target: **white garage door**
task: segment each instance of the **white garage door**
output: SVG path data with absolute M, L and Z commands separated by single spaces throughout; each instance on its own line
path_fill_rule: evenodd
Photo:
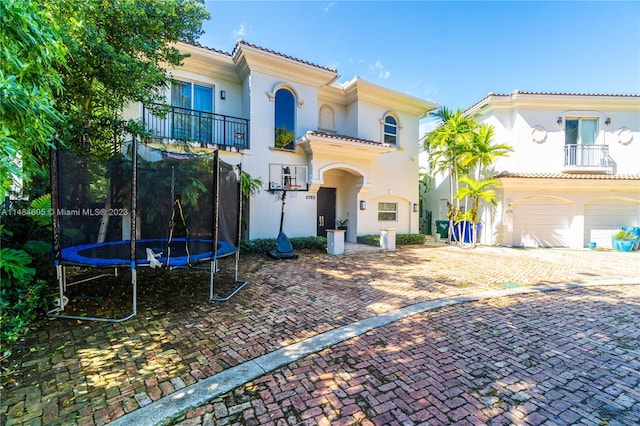
M 513 215 L 513 245 L 525 247 L 569 247 L 569 204 L 565 202 L 558 200 L 546 198 L 539 198 L 525 201 L 514 206 Z
M 596 242 L 597 247 L 611 247 L 611 236 L 623 226 L 640 226 L 640 205 L 631 201 L 619 200 L 607 200 L 591 203 L 585 205 L 585 247 L 590 242 Z

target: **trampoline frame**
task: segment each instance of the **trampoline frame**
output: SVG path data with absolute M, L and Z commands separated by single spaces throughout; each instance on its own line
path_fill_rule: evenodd
M 127 321 L 137 315 L 137 266 L 150 266 L 146 264 L 139 264 L 136 255 L 137 181 L 137 138 L 133 137 L 132 144 L 131 206 L 130 222 L 129 261 L 132 295 L 130 312 L 121 318 L 114 318 L 68 315 L 64 313 L 67 287 L 91 281 L 108 276 L 118 276 L 118 269 L 122 264 L 114 266 L 98 266 L 75 263 L 64 259 L 62 255 L 61 224 L 61 218 L 59 214 L 60 178 L 59 174 L 60 160 L 58 153 L 59 145 L 50 149 L 51 198 L 53 239 L 53 255 L 58 285 L 58 306 L 46 312 L 46 317 L 92 321 L 111 322 L 115 323 Z M 247 281 L 238 278 L 238 273 L 242 208 L 242 199 L 241 186 L 242 172 L 241 165 L 237 165 L 239 176 L 237 184 L 238 196 L 238 226 L 234 241 L 235 250 L 218 254 L 220 191 L 220 159 L 217 149 L 214 153 L 213 207 L 212 242 L 212 256 L 195 261 L 194 264 L 209 260 L 210 275 L 209 280 L 209 301 L 227 301 L 247 285 Z M 229 256 L 235 254 L 234 281 L 235 287 L 228 294 L 218 297 L 214 297 L 215 289 L 215 274 L 218 270 L 218 259 Z M 70 283 L 67 282 L 66 271 L 66 265 L 73 266 L 104 268 L 114 267 L 113 274 L 105 273 Z M 168 270 L 183 268 L 192 266 L 190 262 L 186 265 L 172 266 L 168 258 Z

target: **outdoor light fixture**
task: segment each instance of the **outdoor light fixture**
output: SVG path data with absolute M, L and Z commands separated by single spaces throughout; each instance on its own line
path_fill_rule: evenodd
M 557 123 L 559 126 L 562 125 L 562 121 L 563 121 L 562 117 L 558 117 L 557 122 Z
M 225 90 L 221 90 L 220 93 L 220 99 L 225 100 L 226 98 L 226 92 Z
M 609 116 L 607 119 L 606 117 L 605 124 L 606 126 L 610 126 L 611 122 L 611 118 Z
M 359 206 L 360 210 L 366 210 L 366 202 L 365 200 L 361 200 L 359 203 Z
M 418 212 L 418 204 L 414 203 L 413 206 L 413 212 Z

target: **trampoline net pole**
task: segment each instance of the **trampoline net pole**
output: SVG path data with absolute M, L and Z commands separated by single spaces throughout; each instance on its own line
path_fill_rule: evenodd
M 59 264 L 57 267 L 59 280 L 59 300 L 60 304 L 59 306 L 59 310 L 62 311 L 64 310 L 64 292 L 66 289 L 66 278 L 65 276 L 66 272 L 64 268 L 64 266 Z
M 137 222 L 136 218 L 137 214 L 137 163 L 138 159 L 137 152 L 137 138 L 134 136 L 132 140 L 132 173 L 131 192 L 130 237 L 130 256 L 132 293 L 132 316 L 137 315 L 137 278 L 136 267 L 137 263 L 136 256 L 136 248 Z
M 213 300 L 214 288 L 214 275 L 216 267 L 216 261 L 212 259 L 210 263 L 210 287 L 209 298 Z
M 132 316 L 138 315 L 137 314 L 137 272 L 135 268 L 133 268 L 131 272 L 132 276 L 131 275 L 132 287 Z

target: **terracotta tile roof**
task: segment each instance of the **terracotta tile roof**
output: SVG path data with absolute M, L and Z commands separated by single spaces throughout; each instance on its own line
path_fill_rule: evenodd
M 621 97 L 640 98 L 640 94 L 610 94 L 588 93 L 572 93 L 550 92 L 531 92 L 516 90 L 509 94 L 499 94 L 492 92 L 469 107 L 463 112 L 466 112 L 471 110 L 478 105 L 485 102 L 491 97 L 510 97 L 514 95 L 529 95 L 552 96 L 575 96 L 610 97 Z
M 502 172 L 495 177 L 498 178 L 508 178 L 553 179 L 572 179 L 595 180 L 640 180 L 640 174 L 580 174 L 558 173 L 520 173 Z
M 267 49 L 257 45 L 249 43 L 243 40 L 238 40 L 231 55 L 234 55 L 238 49 L 242 46 L 247 46 L 256 49 L 288 59 L 307 65 L 317 68 L 335 73 L 337 73 L 337 70 L 332 68 L 326 67 L 310 62 L 281 53 L 273 50 Z
M 238 40 L 231 53 L 216 49 L 205 46 L 197 43 L 191 43 L 185 40 L 181 40 L 182 43 L 193 46 L 205 49 L 210 51 L 216 53 L 231 57 L 235 54 L 238 49 L 243 45 L 288 59 L 307 65 L 311 66 L 328 71 L 332 72 L 337 73 L 337 70 L 332 68 L 326 67 L 307 61 L 284 54 L 273 50 L 267 49 L 257 45 L 249 43 L 243 40 Z
M 231 54 L 227 52 L 209 47 L 202 45 L 198 43 L 191 43 L 187 41 L 183 40 L 181 40 L 181 42 L 188 45 L 205 49 L 218 54 L 231 57 Z
M 363 139 L 350 136 L 338 134 L 331 134 L 323 132 L 317 131 L 307 131 L 307 135 L 323 137 L 336 140 L 353 142 L 367 144 L 372 145 L 383 146 L 382 142 L 379 142 Z

